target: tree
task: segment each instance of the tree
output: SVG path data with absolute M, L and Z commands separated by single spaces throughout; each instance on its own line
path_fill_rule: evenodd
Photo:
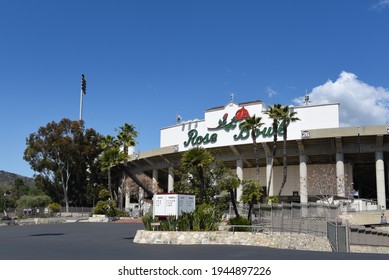
M 205 169 L 210 169 L 212 164 L 214 161 L 214 156 L 208 151 L 201 147 L 196 147 L 184 152 L 182 159 L 182 167 L 185 171 L 189 171 L 192 176 L 198 178 L 200 182 L 198 186 L 199 190 L 199 203 L 202 204 L 204 199 L 205 193 L 206 184 L 205 175 Z
M 139 199 L 139 185 L 132 179 L 128 177 L 122 183 L 124 188 L 126 189 L 126 192 L 137 199 Z M 142 173 L 143 174 L 136 174 L 136 176 L 142 183 L 145 186 L 152 192 L 154 193 L 158 193 L 163 191 L 160 187 L 155 184 L 154 185 L 153 179 L 146 175 Z
M 94 214 L 103 214 L 111 217 L 116 216 L 117 212 L 116 205 L 115 201 L 114 201 L 110 199 L 111 193 L 106 189 L 102 189 L 99 193 L 99 199 L 100 199 L 97 203 L 94 209 Z
M 8 202 L 7 204 L 8 200 L 6 194 L 7 194 L 6 190 L 5 190 L 0 187 L 0 209 L 1 211 L 5 211 L 7 207 L 8 207 Z M 3 212 L 5 213 L 7 212 Z
M 307 186 L 309 195 L 315 197 L 325 203 L 330 204 L 334 204 L 334 197 L 339 196 L 339 193 L 343 193 L 349 195 L 352 190 L 352 185 L 349 181 L 346 173 L 344 178 L 337 177 L 336 173 L 336 169 L 335 165 L 331 164 L 322 164 L 318 165 L 312 165 L 310 168 L 311 171 L 307 179 Z
M 260 121 L 263 119 L 260 117 L 256 117 L 255 114 L 254 115 L 245 119 L 241 126 L 241 129 L 244 129 L 249 131 L 250 132 L 253 143 L 254 152 L 255 156 L 256 164 L 256 175 L 258 183 L 259 181 L 259 171 L 260 173 L 259 166 L 259 157 L 257 145 L 256 140 L 256 138 L 259 133 L 259 128 L 264 124 Z
M 50 197 L 46 195 L 32 196 L 27 195 L 23 195 L 18 199 L 16 203 L 18 208 L 43 208 L 49 205 L 52 201 Z
M 226 199 L 220 196 L 221 191 L 219 182 L 229 173 L 229 169 L 226 168 L 222 161 L 217 159 L 216 155 L 205 149 L 197 147 L 183 153 L 181 161 L 184 163 L 181 167 L 174 170 L 176 176 L 181 179 L 175 181 L 174 185 L 174 189 L 176 192 L 192 194 L 196 195 L 196 203 L 199 204 L 203 203 L 214 204 L 220 204 L 216 206 L 222 207 L 228 205 L 225 203 L 219 203 Z M 200 192 L 204 195 L 201 197 Z
M 137 132 L 134 126 L 127 123 L 126 122 L 123 126 L 119 127 L 117 138 L 110 135 L 105 136 L 101 140 L 100 145 L 103 150 L 100 159 L 102 170 L 107 172 L 108 176 L 108 188 L 111 194 L 111 199 L 113 199 L 113 194 L 111 178 L 111 171 L 114 166 L 120 169 L 124 172 L 124 176 L 122 180 L 125 181 L 127 173 L 132 173 L 127 166 L 127 162 L 129 158 L 128 152 L 128 148 L 135 145 L 135 139 L 137 136 Z M 120 193 L 120 206 L 122 203 L 122 191 L 119 186 L 118 192 Z
M 83 202 L 85 202 L 85 190 L 89 176 L 94 178 L 94 174 L 88 174 L 87 169 L 92 170 L 100 151 L 97 143 L 101 137 L 97 132 L 92 129 L 85 129 L 83 121 L 74 121 L 64 118 L 59 123 L 52 121 L 45 126 L 39 128 L 37 132 L 30 134 L 26 141 L 27 147 L 24 152 L 24 158 L 30 165 L 33 170 L 39 173 L 36 177 L 36 184 L 50 193 L 59 202 L 64 201 L 67 212 L 69 209 L 69 200 Z M 58 192 L 58 188 L 62 189 L 62 194 Z
M 140 191 L 140 187 L 134 180 L 129 177 L 125 176 L 123 180 L 122 181 L 122 188 L 129 197 L 128 201 L 130 202 L 131 197 L 133 197 L 138 201 L 139 205 L 140 213 L 138 214 L 142 215 L 143 211 L 143 207 L 142 207 L 144 200 L 143 201 L 144 195 Z M 155 183 L 152 178 L 143 173 L 135 175 L 143 185 L 149 189 L 152 193 L 159 193 L 164 191 L 156 184 Z
M 138 135 L 137 131 L 136 131 L 134 126 L 127 123 L 126 122 L 123 126 L 119 127 L 119 132 L 117 137 L 120 144 L 123 148 L 124 153 L 128 156 L 128 151 L 129 147 L 134 147 L 135 145 L 135 140 Z M 120 195 L 120 207 L 122 210 L 123 198 L 123 194 L 124 192 L 127 196 L 126 188 L 124 188 L 120 187 L 119 191 Z M 126 173 L 123 172 L 123 175 L 122 182 L 126 181 L 127 177 Z M 123 165 L 127 165 L 127 161 L 125 161 Z
M 290 106 L 285 106 L 280 108 L 280 118 L 282 127 L 283 139 L 283 178 L 280 189 L 278 194 L 279 198 L 281 194 L 285 185 L 287 178 L 287 128 L 290 122 L 291 123 L 300 120 L 297 116 L 296 118 L 297 113 L 296 111 L 292 111 L 289 107 Z
M 235 214 L 235 215 L 238 219 L 240 216 L 237 208 L 236 201 L 236 189 L 239 187 L 240 183 L 240 179 L 235 175 L 233 176 L 228 176 L 222 179 L 219 183 L 220 189 L 228 192 L 230 197 L 231 203 L 233 207 Z
M 271 169 L 269 178 L 268 185 L 270 188 L 273 171 L 274 161 L 274 160 L 276 156 L 277 149 L 278 133 L 279 124 L 281 116 L 281 109 L 282 105 L 280 104 L 274 104 L 273 106 L 269 106 L 269 110 L 265 112 L 269 117 L 269 118 L 273 120 L 272 124 L 273 132 L 273 143 L 272 152 Z
M 5 203 L 7 207 L 14 208 L 16 207 L 16 202 L 21 196 L 30 194 L 30 187 L 25 185 L 23 179 L 18 177 L 18 178 L 14 179 L 12 187 L 6 191 L 4 191 L 0 190 L 1 197 L 0 198 L 4 200 L 1 204 L 4 208 Z
M 251 180 L 243 180 L 242 185 L 243 186 L 241 199 L 243 203 L 248 203 L 249 207 L 248 216 L 247 218 L 251 221 L 251 215 L 254 204 L 258 203 L 263 193 L 260 185 L 257 181 Z
M 128 155 L 128 148 L 132 146 L 135 146 L 135 140 L 138 135 L 138 132 L 136 131 L 134 126 L 127 123 L 126 122 L 123 126 L 119 127 L 119 132 L 117 137 L 120 145 L 122 145 L 125 154 Z
M 111 171 L 112 167 L 119 164 L 124 161 L 127 161 L 128 155 L 124 153 L 124 151 L 120 149 L 120 142 L 110 135 L 107 135 L 101 139 L 100 145 L 103 151 L 100 157 L 101 166 L 102 170 L 107 172 L 108 178 L 108 188 L 110 195 L 111 200 L 113 200 L 113 194 L 111 178 Z

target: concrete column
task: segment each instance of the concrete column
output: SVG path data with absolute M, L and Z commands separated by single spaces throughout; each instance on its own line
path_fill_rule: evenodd
M 144 206 L 144 197 L 145 191 L 141 188 L 139 188 L 139 216 L 143 216 Z
M 168 172 L 168 191 L 169 193 L 173 193 L 174 191 L 174 171 L 173 167 L 169 167 Z
M 300 184 L 300 202 L 303 203 L 308 203 L 308 199 L 307 180 L 307 167 L 306 158 L 305 154 L 301 153 L 300 154 L 299 158 L 300 162 L 299 166 Z
M 336 168 L 337 188 L 337 195 L 340 196 L 344 196 L 346 195 L 345 184 L 345 179 L 344 160 L 344 154 L 341 152 L 337 152 L 336 155 Z
M 241 159 L 237 159 L 236 162 L 236 173 L 238 178 L 242 181 L 243 179 L 243 160 Z M 237 200 L 239 203 L 242 193 L 242 184 L 240 184 L 240 185 L 237 189 Z
M 272 164 L 271 166 L 272 158 L 273 157 L 267 157 L 266 173 L 267 191 L 267 195 L 270 196 L 274 196 L 274 170 L 272 170 Z M 270 181 L 270 185 L 269 183 Z
M 153 169 L 152 175 L 153 185 L 155 188 L 158 186 L 158 169 Z
M 130 208 L 130 193 L 129 191 L 125 191 L 125 211 L 128 212 L 129 212 Z
M 385 183 L 385 172 L 384 167 L 383 152 L 381 149 L 380 151 L 376 151 L 375 155 L 376 163 L 376 179 L 377 197 L 377 201 L 379 209 L 386 209 L 386 204 Z

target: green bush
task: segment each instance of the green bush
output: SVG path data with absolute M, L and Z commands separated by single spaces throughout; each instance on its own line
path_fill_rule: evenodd
M 194 212 L 193 230 L 196 230 L 213 231 L 217 230 L 220 222 L 222 218 L 221 212 L 217 210 L 216 206 L 206 204 L 202 204 L 197 206 Z
M 240 225 L 246 226 L 251 225 L 251 223 L 249 219 L 242 217 L 236 217 L 231 219 L 230 219 L 228 223 L 230 225 L 235 225 L 234 230 L 235 231 L 250 231 L 250 228 L 248 227 L 236 227 Z M 231 229 L 232 231 L 232 228 Z
M 94 210 L 94 214 L 99 214 L 106 215 L 110 217 L 112 217 L 117 216 L 116 203 L 116 202 L 112 200 L 108 200 L 106 201 L 98 201 L 96 205 Z
M 183 213 L 177 218 L 173 216 L 163 219 L 153 218 L 151 214 L 147 214 L 142 217 L 142 220 L 146 230 L 153 230 L 151 226 L 151 222 L 160 222 L 159 228 L 154 230 L 169 231 L 191 231 L 189 230 L 198 231 L 216 231 L 222 218 L 221 212 L 214 206 L 206 204 L 204 204 L 196 207 L 195 211 L 188 213 Z
M 31 196 L 27 195 L 24 195 L 20 197 L 16 202 L 18 208 L 40 208 L 47 207 L 52 201 L 50 197 L 46 195 Z
M 169 216 L 164 220 L 160 221 L 160 230 L 163 231 L 173 231 L 177 230 L 177 220 L 175 216 Z
M 178 231 L 189 231 L 192 229 L 193 213 L 193 212 L 188 213 L 184 212 L 181 216 L 178 217 L 177 222 L 177 227 Z
M 48 209 L 50 214 L 53 215 L 60 212 L 61 208 L 61 205 L 57 203 L 52 203 L 48 205 Z
M 110 192 L 106 189 L 102 189 L 100 190 L 98 195 L 99 199 L 104 200 L 108 200 L 110 197 Z
M 128 212 L 124 210 L 116 209 L 116 215 L 119 217 L 129 217 L 129 213 Z
M 277 196 L 268 196 L 266 199 L 266 204 L 275 203 L 276 205 L 279 201 L 279 197 Z
M 152 214 L 147 213 L 146 215 L 145 213 L 145 215 L 141 217 L 143 223 L 146 230 L 152 230 L 151 224 L 152 222 L 156 222 L 158 221 L 156 217 L 156 219 L 154 219 Z

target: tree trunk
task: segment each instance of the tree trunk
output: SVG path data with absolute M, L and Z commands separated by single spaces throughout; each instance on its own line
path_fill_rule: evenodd
M 235 215 L 238 219 L 240 217 L 237 207 L 235 197 L 235 193 L 233 189 L 230 189 L 229 191 L 230 193 L 231 201 L 235 214 Z
M 201 167 L 199 168 L 198 169 L 199 176 L 200 178 L 200 185 L 201 183 L 200 187 L 199 202 L 201 204 L 203 203 L 205 191 L 205 182 L 203 169 Z
M 276 155 L 277 147 L 277 140 L 278 127 L 277 123 L 274 123 L 273 121 L 273 145 L 272 152 L 271 169 L 268 184 L 268 188 L 270 189 L 271 182 L 272 178 L 274 162 L 274 159 Z
M 69 208 L 68 195 L 68 189 L 69 175 L 69 171 L 67 168 L 66 173 L 66 180 L 64 173 L 65 166 L 64 164 L 61 168 L 60 175 L 61 173 L 62 188 L 63 186 L 64 199 L 66 211 L 67 213 L 69 212 Z
M 249 203 L 249 209 L 247 218 L 251 223 L 251 214 L 253 207 L 253 203 Z
M 251 223 L 251 215 L 254 204 L 257 202 L 256 195 L 253 195 L 251 202 L 249 204 L 248 219 Z
M 256 131 L 254 128 L 251 132 L 251 134 L 253 142 L 254 150 L 256 165 L 256 177 L 259 184 L 260 177 L 259 179 L 259 176 L 260 172 L 259 161 L 258 150 L 256 140 Z
M 113 200 L 113 196 L 111 182 L 111 167 L 109 167 L 108 170 L 108 187 L 110 194 L 110 199 Z
M 286 183 L 287 177 L 287 129 L 286 122 L 283 122 L 283 161 L 283 178 L 278 196 L 280 197 L 281 194 L 284 187 Z

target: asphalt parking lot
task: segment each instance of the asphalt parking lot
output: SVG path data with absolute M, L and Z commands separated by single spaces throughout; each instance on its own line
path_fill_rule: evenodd
M 143 229 L 143 224 L 105 223 L 65 223 L 61 224 L 30 225 L 26 226 L 0 226 L 0 260 L 7 260 L 209 260 L 337 260 L 352 260 L 356 259 L 363 260 L 389 260 L 389 254 L 341 253 L 286 250 L 262 247 L 219 245 L 151 245 L 137 244 L 133 242 L 137 229 Z

